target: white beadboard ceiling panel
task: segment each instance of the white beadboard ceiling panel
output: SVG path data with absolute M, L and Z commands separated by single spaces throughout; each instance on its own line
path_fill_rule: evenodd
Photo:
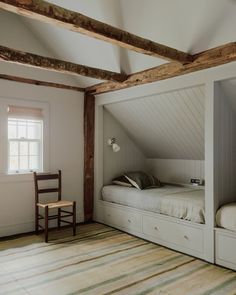
M 191 87 L 193 88 L 183 89 L 167 93 L 155 95 L 138 99 L 106 105 L 105 107 L 119 122 L 134 141 L 148 158 L 177 159 L 183 159 L 204 160 L 204 121 L 205 103 L 204 86 Z

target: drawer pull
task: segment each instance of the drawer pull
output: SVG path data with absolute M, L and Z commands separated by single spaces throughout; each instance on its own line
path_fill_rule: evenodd
M 156 231 L 159 231 L 159 229 L 156 225 L 154 228 Z
M 187 235 L 184 235 L 184 237 L 186 240 L 190 240 L 189 239 Z
M 128 222 L 131 223 L 131 221 L 132 220 L 128 219 Z
M 106 215 L 109 217 L 112 215 L 108 214 Z

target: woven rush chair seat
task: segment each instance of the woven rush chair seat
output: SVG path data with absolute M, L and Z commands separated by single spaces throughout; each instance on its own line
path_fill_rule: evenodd
M 47 205 L 49 209 L 57 208 L 61 208 L 66 207 L 73 206 L 73 201 L 57 201 L 55 202 L 51 202 L 37 203 L 37 206 L 44 208 L 45 208 Z
M 61 226 L 61 223 L 65 223 L 71 225 L 73 228 L 73 235 L 76 235 L 76 201 L 62 200 L 61 197 L 62 186 L 61 183 L 61 170 L 59 170 L 58 173 L 51 174 L 49 173 L 45 174 L 41 174 L 34 172 L 35 196 L 35 231 L 37 235 L 40 229 L 44 231 L 45 237 L 45 241 L 47 244 L 48 240 L 49 221 L 57 218 L 57 226 L 59 230 Z M 56 181 L 58 186 L 53 188 L 44 188 L 40 189 L 38 184 L 44 181 L 48 181 L 51 180 Z M 52 201 L 50 196 L 50 201 L 40 201 L 40 197 L 42 194 L 46 194 L 45 198 L 52 193 L 57 194 L 56 200 Z M 57 210 L 57 214 L 49 215 L 49 211 L 52 209 Z M 66 211 L 70 209 L 65 210 L 62 208 L 71 208 L 71 211 Z M 67 218 L 72 217 L 72 221 L 62 218 Z M 44 220 L 44 226 L 39 222 Z

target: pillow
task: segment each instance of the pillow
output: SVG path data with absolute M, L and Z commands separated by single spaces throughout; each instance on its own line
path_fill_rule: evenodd
M 139 172 L 139 171 L 137 172 L 130 172 L 125 174 L 126 179 L 135 187 L 141 190 L 149 188 L 157 188 L 161 187 L 161 184 L 159 180 L 153 176 L 149 174 L 143 172 Z
M 112 180 L 112 183 L 115 184 L 127 187 L 132 187 L 132 185 L 127 178 L 123 175 L 121 176 L 120 176 Z
M 224 205 L 217 211 L 216 218 L 216 222 L 219 227 L 225 228 L 229 230 L 236 231 L 236 203 L 231 203 Z

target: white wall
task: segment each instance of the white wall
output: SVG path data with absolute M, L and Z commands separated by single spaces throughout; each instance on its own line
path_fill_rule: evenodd
M 103 152 L 103 157 L 104 161 L 103 165 L 104 169 L 104 184 L 109 184 L 113 178 L 120 175 L 125 172 L 130 171 L 145 170 L 146 166 L 146 159 L 141 151 L 129 137 L 121 126 L 109 112 L 104 109 L 103 124 L 104 122 L 103 139 L 104 137 Z M 116 153 L 113 152 L 110 146 L 107 145 L 107 139 L 114 137 L 118 140 L 117 141 L 121 148 L 120 152 Z
M 177 183 L 190 184 L 190 178 L 195 178 L 204 179 L 204 169 L 205 161 L 199 160 L 189 160 L 169 159 L 147 159 L 147 167 L 148 171 L 157 177 L 163 182 Z
M 4 81 L 0 81 L 1 97 L 5 98 L 10 97 L 19 98 L 31 101 L 41 101 L 49 103 L 50 129 L 50 134 L 49 143 L 50 147 L 49 160 L 49 167 L 50 171 L 54 171 L 58 169 L 62 169 L 62 185 L 64 198 L 76 200 L 78 204 L 78 221 L 83 221 L 83 95 L 75 92 L 58 90 L 50 88 L 42 87 L 39 92 L 37 86 L 32 86 L 9 82 Z M 19 175 L 14 177 L 8 176 L 0 176 L 0 236 L 8 235 L 33 230 L 34 206 L 34 201 L 33 180 L 32 176 L 23 176 Z
M 50 147 L 49 158 L 49 169 L 53 171 L 58 169 L 62 169 L 62 185 L 63 195 L 65 199 L 69 199 L 76 200 L 78 204 L 77 214 L 79 222 L 83 220 L 83 94 L 76 92 L 36 86 L 0 80 L 0 96 L 5 99 L 9 98 L 22 99 L 32 101 L 45 102 L 49 104 L 50 122 L 50 134 L 49 143 Z M 32 175 L 5 176 L 0 175 L 0 236 L 4 236 L 19 233 L 30 231 L 34 230 L 34 195 Z M 0 32 L 1 45 L 9 46 L 49 56 L 50 54 L 47 48 L 42 45 L 32 33 L 15 15 L 8 13 L 0 12 L 0 17 L 1 21 Z M 1 62 L 0 65 L 0 73 L 6 73 L 51 81 L 74 84 L 74 80 L 70 80 L 67 75 L 62 75 L 46 71 L 41 71 L 33 69 Z

